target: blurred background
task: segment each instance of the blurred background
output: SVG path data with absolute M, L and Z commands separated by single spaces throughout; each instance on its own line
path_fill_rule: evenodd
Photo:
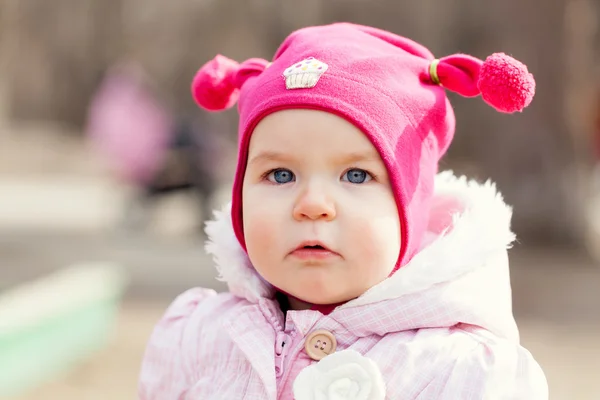
M 526 63 L 537 79 L 537 97 L 522 115 L 502 116 L 481 101 L 450 95 L 458 120 L 457 136 L 441 168 L 497 182 L 507 201 L 515 207 L 513 226 L 520 240 L 511 253 L 514 306 L 524 344 L 545 368 L 553 399 L 600 399 L 600 139 L 600 0 L 304 0 L 300 2 L 279 0 L 0 0 L 0 377 L 0 398 L 13 400 L 46 399 L 133 399 L 136 395 L 136 379 L 144 346 L 153 326 L 173 297 L 187 288 L 199 285 L 223 289 L 203 248 L 202 224 L 212 209 L 228 200 L 236 152 L 236 111 L 209 115 L 195 108 L 188 89 L 195 71 L 218 52 L 239 61 L 252 57 L 270 58 L 287 33 L 304 26 L 344 20 L 371 25 L 410 37 L 426 45 L 439 57 L 461 51 L 483 58 L 496 51 L 506 52 Z

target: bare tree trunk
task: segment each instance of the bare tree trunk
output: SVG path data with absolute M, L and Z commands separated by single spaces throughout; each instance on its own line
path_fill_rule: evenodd
M 107 48 L 117 42 L 118 29 L 113 22 L 119 11 L 119 1 L 111 0 L 109 8 L 106 3 L 93 0 L 19 0 L 6 2 L 9 6 L 5 20 L 10 26 L 5 38 L 8 42 L 4 50 L 7 58 L 6 72 L 10 78 L 7 93 L 9 104 L 9 117 L 13 119 L 43 119 L 59 121 L 80 126 L 83 122 L 89 98 L 97 83 L 98 76 L 106 66 Z

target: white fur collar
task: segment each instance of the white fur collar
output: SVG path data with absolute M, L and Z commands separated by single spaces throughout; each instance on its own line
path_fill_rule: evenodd
M 505 203 L 493 184 L 489 181 L 483 184 L 468 180 L 464 177 L 456 177 L 450 172 L 443 172 L 436 177 L 434 199 L 432 211 L 432 227 L 440 224 L 435 218 L 448 219 L 448 212 L 452 212 L 450 227 L 440 232 L 430 231 L 426 237 L 421 251 L 406 265 L 389 278 L 374 287 L 358 298 L 341 306 L 344 308 L 372 303 L 420 291 L 437 284 L 455 279 L 485 264 L 488 259 L 509 247 L 515 238 L 510 228 L 511 208 Z M 275 292 L 272 286 L 262 279 L 252 266 L 246 254 L 239 244 L 234 234 L 230 214 L 230 204 L 221 211 L 215 212 L 215 220 L 207 222 L 206 231 L 209 238 L 206 245 L 206 251 L 214 257 L 219 274 L 219 279 L 227 282 L 230 292 L 251 302 L 256 302 L 263 297 L 271 298 Z M 455 207 L 460 204 L 460 211 Z

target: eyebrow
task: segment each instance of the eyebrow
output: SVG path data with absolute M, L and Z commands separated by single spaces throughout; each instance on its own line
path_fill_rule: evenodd
M 335 158 L 334 161 L 337 164 L 350 164 L 363 161 L 364 162 L 368 162 L 379 161 L 380 159 L 379 155 L 374 152 L 351 152 Z M 289 162 L 295 158 L 280 152 L 272 151 L 263 151 L 249 160 L 248 165 L 257 164 L 263 162 L 275 161 L 282 162 Z
M 256 164 L 261 162 L 274 161 L 289 161 L 293 158 L 282 153 L 274 151 L 263 151 L 249 160 L 248 165 Z
M 352 153 L 345 154 L 335 159 L 336 163 L 343 164 L 349 164 L 357 162 L 365 161 L 370 162 L 377 161 L 381 160 L 378 154 L 374 152 L 350 152 Z

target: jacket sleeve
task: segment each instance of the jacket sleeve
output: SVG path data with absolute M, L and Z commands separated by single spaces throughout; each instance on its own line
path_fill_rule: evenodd
M 185 353 L 182 349 L 185 331 L 191 316 L 201 301 L 207 297 L 216 294 L 211 290 L 196 288 L 187 291 L 177 297 L 170 306 L 154 328 L 146 347 L 142 363 L 138 385 L 138 400 L 173 400 L 182 398 L 185 393 L 191 385 L 191 372 L 186 364 Z
M 527 350 L 517 344 L 508 342 L 499 343 L 478 343 L 472 351 L 457 359 L 432 381 L 418 397 L 419 400 L 431 399 L 456 400 L 544 400 L 548 400 L 548 385 L 542 369 Z

